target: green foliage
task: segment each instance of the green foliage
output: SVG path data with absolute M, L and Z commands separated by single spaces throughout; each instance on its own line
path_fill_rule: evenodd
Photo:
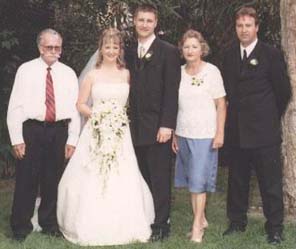
M 0 174 L 0 178 L 3 179 L 10 178 L 13 176 L 14 176 L 15 171 L 14 170 L 14 161 L 15 163 L 14 157 L 12 153 L 11 146 L 8 144 L 0 144 L 0 170 L 1 168 Z
M 19 56 L 12 56 L 11 59 L 4 64 L 1 64 L 0 72 L 1 78 L 0 82 L 2 82 L 0 90 L 0 138 L 0 178 L 8 178 L 14 175 L 14 170 L 13 166 L 14 158 L 11 152 L 11 148 L 9 145 L 9 141 L 7 128 L 6 121 L 6 112 L 8 104 L 8 97 L 11 89 L 10 84 L 13 79 L 11 78 L 17 66 L 16 65 L 19 59 Z M 19 41 L 16 36 L 15 32 L 5 29 L 0 32 L 0 57 L 5 60 L 11 52 L 18 47 Z
M 85 65 L 87 61 L 97 48 L 97 43 L 100 32 L 107 27 L 113 26 L 125 31 L 125 35 L 130 36 L 131 23 L 132 17 L 128 10 L 128 6 L 122 1 L 74 0 L 67 1 L 58 1 L 54 4 L 56 28 L 61 32 L 64 38 L 64 43 L 63 60 L 73 66 L 79 73 Z
M 1 49 L 10 50 L 15 46 L 17 46 L 19 44 L 18 40 L 15 36 L 15 32 L 14 31 L 4 30 L 0 32 L 0 47 Z

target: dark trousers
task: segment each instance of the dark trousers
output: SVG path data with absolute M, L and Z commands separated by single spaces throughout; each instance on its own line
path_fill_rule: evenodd
M 247 212 L 249 204 L 249 186 L 251 174 L 251 169 L 254 168 L 256 172 L 263 205 L 263 211 L 267 221 L 265 224 L 266 233 L 282 232 L 283 228 L 283 205 L 282 182 L 282 166 L 280 152 L 280 145 L 266 147 L 253 149 L 231 148 L 230 153 L 230 159 L 228 185 L 227 211 L 227 215 L 231 222 L 240 225 L 246 226 L 247 222 Z
M 14 235 L 27 235 L 32 231 L 33 227 L 30 221 L 33 215 L 38 190 L 40 189 L 41 201 L 38 213 L 39 223 L 43 230 L 50 231 L 58 229 L 56 214 L 57 188 L 58 184 L 64 165 L 64 157 L 66 140 L 68 136 L 67 123 L 59 122 L 48 125 L 44 125 L 40 122 L 33 120 L 29 120 L 23 123 L 23 131 L 24 141 L 26 145 L 25 156 L 22 160 L 17 160 L 16 167 L 16 181 L 11 218 L 11 227 Z
M 156 144 L 144 146 L 136 146 L 135 149 L 136 154 L 140 170 L 151 191 L 153 198 L 155 210 L 155 220 L 152 226 L 153 229 L 163 229 L 163 233 L 168 233 L 170 227 L 168 222 L 170 211 L 171 185 L 172 159 L 171 140 L 169 142 L 162 144 Z

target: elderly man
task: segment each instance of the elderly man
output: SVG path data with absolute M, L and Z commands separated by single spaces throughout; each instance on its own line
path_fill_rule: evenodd
M 45 29 L 37 36 L 37 41 L 40 57 L 32 60 L 21 65 L 17 71 L 8 107 L 7 122 L 12 146 L 17 158 L 16 165 L 16 181 L 11 219 L 11 226 L 14 240 L 23 241 L 32 230 L 31 220 L 38 189 L 40 189 L 41 203 L 38 212 L 39 223 L 42 228 L 42 232 L 54 236 L 59 236 L 56 214 L 57 188 L 65 159 L 69 159 L 74 152 L 80 129 L 80 118 L 75 106 L 78 94 L 78 82 L 74 71 L 69 67 L 58 61 L 62 50 L 62 36 L 53 29 Z
M 251 172 L 252 166 L 255 169 L 259 184 L 263 205 L 264 214 L 266 218 L 265 229 L 268 236 L 268 243 L 277 244 L 282 241 L 283 219 L 282 172 L 280 151 L 281 137 L 281 129 L 280 120 L 286 109 L 291 93 L 291 87 L 286 71 L 284 59 L 279 50 L 260 41 L 257 37 L 259 27 L 257 14 L 254 8 L 248 7 L 243 7 L 236 14 L 236 32 L 239 42 L 227 51 L 224 58 L 222 72 L 228 99 L 228 115 L 226 125 L 225 142 L 230 148 L 230 159 L 228 185 L 227 214 L 230 221 L 230 225 L 223 235 L 227 235 L 237 232 L 244 232 L 247 224 L 248 197 Z

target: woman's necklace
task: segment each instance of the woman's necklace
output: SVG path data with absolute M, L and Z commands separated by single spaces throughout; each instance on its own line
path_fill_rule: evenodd
M 187 73 L 191 78 L 191 85 L 195 86 L 199 86 L 203 84 L 204 82 L 205 81 L 201 78 L 197 77 L 197 75 L 201 70 L 204 64 L 203 60 L 202 62 L 201 60 L 200 63 L 199 62 L 196 66 L 192 67 L 189 67 L 189 69 L 187 64 L 185 67 L 185 71 L 186 69 Z

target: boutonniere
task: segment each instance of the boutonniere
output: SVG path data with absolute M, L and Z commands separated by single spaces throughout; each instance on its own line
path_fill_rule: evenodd
M 191 85 L 195 86 L 199 86 L 203 84 L 204 83 L 203 79 L 195 77 L 192 77 L 192 80 Z
M 143 59 L 148 62 L 149 61 L 151 60 L 153 55 L 153 51 L 149 51 L 144 55 Z
M 250 60 L 249 64 L 253 66 L 257 66 L 259 63 L 257 59 L 255 58 L 254 58 Z

